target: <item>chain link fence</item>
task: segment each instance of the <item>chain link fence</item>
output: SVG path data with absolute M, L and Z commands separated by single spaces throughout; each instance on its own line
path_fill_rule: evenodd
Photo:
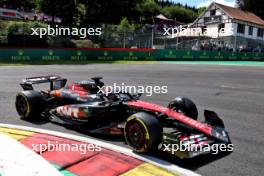
M 228 51 L 251 52 L 264 52 L 264 42 L 260 40 L 249 39 L 239 36 L 233 36 L 213 38 L 208 37 L 204 36 L 192 37 L 177 37 L 165 36 L 163 31 L 151 28 L 144 28 L 140 30 L 126 30 L 122 31 L 112 30 L 105 29 L 105 33 L 101 37 L 101 41 L 103 41 L 103 47 L 116 48 L 142 48 L 165 49 L 188 50 L 200 51 L 198 50 L 217 51 Z
M 22 23 L 19 25 L 14 22 L 0 21 L 0 47 L 49 47 L 66 47 L 89 48 L 97 47 L 108 48 L 143 48 L 164 49 L 187 50 L 192 50 L 197 51 L 201 50 L 214 51 L 229 51 L 252 52 L 264 52 L 264 42 L 260 40 L 250 39 L 238 36 L 211 38 L 202 36 L 196 37 L 173 37 L 164 35 L 164 31 L 151 25 L 146 25 L 140 29 L 132 30 L 131 29 L 119 30 L 117 26 L 111 25 L 102 25 L 102 36 L 92 36 L 81 40 L 76 37 L 67 36 L 55 37 L 45 37 L 41 39 L 31 35 L 22 33 L 15 35 L 16 31 L 10 35 L 10 28 L 8 29 L 7 25 L 14 26 L 13 28 L 19 32 L 21 27 L 29 28 L 29 23 Z

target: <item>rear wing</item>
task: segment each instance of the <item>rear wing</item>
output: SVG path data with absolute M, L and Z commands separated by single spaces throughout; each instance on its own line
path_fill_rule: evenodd
M 24 91 L 25 90 L 34 90 L 33 85 L 35 84 L 50 83 L 50 90 L 56 90 L 61 88 L 65 86 L 67 82 L 67 79 L 61 77 L 56 75 L 47 75 L 49 76 L 45 76 L 31 77 L 23 79 L 21 83 L 20 84 Z

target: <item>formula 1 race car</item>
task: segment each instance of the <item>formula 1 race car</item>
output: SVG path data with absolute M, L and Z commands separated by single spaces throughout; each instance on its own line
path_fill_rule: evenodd
M 101 77 L 92 78 L 88 81 L 83 81 L 72 84 L 66 85 L 67 80 L 58 76 L 41 76 L 39 77 L 25 78 L 21 84 L 23 90 L 17 94 L 15 103 L 16 109 L 21 118 L 32 120 L 39 118 L 43 118 L 56 123 L 79 128 L 94 133 L 99 133 L 115 135 L 123 135 L 128 145 L 132 147 L 135 152 L 143 153 L 147 153 L 158 149 L 167 151 L 181 158 L 191 158 L 201 154 L 210 153 L 204 146 L 210 146 L 214 144 L 232 144 L 228 135 L 225 129 L 223 121 L 219 118 L 215 112 L 205 110 L 205 123 L 197 121 L 198 113 L 196 106 L 190 99 L 183 97 L 178 97 L 173 100 L 165 107 L 155 104 L 139 100 L 140 94 L 131 94 L 127 92 L 105 94 L 103 87 L 105 87 Z M 50 88 L 46 91 L 34 91 L 33 84 L 49 83 Z M 191 150 L 189 147 L 186 151 L 175 150 L 175 146 L 180 144 L 198 147 L 200 150 Z

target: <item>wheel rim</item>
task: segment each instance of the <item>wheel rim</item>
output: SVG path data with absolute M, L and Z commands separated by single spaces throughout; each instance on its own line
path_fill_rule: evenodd
M 24 116 L 25 115 L 27 114 L 28 108 L 28 104 L 26 100 L 23 96 L 18 96 L 16 103 L 16 108 L 19 114 Z
M 141 127 L 143 126 L 137 123 L 133 123 L 128 126 L 127 134 L 128 132 L 127 136 L 128 134 L 128 140 L 131 145 L 136 148 L 141 148 L 145 146 L 146 142 L 146 138 L 145 134 L 144 127 Z

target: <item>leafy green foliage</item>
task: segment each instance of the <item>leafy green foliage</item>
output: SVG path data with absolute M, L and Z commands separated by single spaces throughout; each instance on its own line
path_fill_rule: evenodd
M 86 6 L 87 10 L 86 21 L 89 23 L 97 24 L 102 23 L 114 24 L 118 24 L 122 18 L 123 17 L 127 17 L 129 20 L 136 19 L 138 16 L 136 9 L 136 5 L 142 2 L 142 0 L 94 0 L 90 1 L 87 1 Z
M 52 16 L 53 20 L 52 20 L 54 23 L 54 18 L 56 17 L 60 17 L 63 19 L 63 23 L 66 25 L 72 25 L 73 23 L 74 15 L 76 11 L 76 6 L 77 0 L 68 0 L 67 3 L 63 0 L 42 0 L 41 5 L 41 10 L 45 13 L 51 16 Z
M 255 13 L 255 14 L 263 19 L 264 19 L 264 5 L 263 0 L 237 0 L 236 2 L 237 4 L 241 9 L 249 11 Z
M 26 10 L 38 9 L 38 5 L 39 5 L 41 0 L 0 0 L 0 6 L 7 5 L 5 6 L 12 7 L 12 9 L 17 9 L 17 8 L 21 9 L 22 7 Z
M 200 16 L 204 11 L 205 13 L 206 8 L 207 7 L 202 7 L 198 8 L 198 16 Z
M 84 26 L 88 24 L 100 24 L 104 23 L 111 24 L 118 24 L 124 17 L 131 21 L 136 23 L 140 23 L 141 19 L 147 19 L 159 14 L 163 13 L 170 18 L 177 18 L 178 21 L 185 22 L 189 22 L 195 18 L 198 14 L 198 9 L 177 3 L 177 5 L 169 0 L 101 0 L 67 0 L 69 1 L 61 0 L 0 0 L 0 6 L 4 5 L 9 8 L 16 9 L 23 9 L 27 11 L 34 10 L 38 12 L 42 12 L 53 17 L 53 22 L 55 17 L 60 17 L 63 21 L 63 25 L 70 26 Z
M 88 24 L 99 24 L 103 23 L 112 24 L 118 24 L 125 16 L 129 21 L 140 22 L 140 19 L 146 19 L 159 14 L 163 13 L 170 18 L 175 18 L 182 22 L 190 22 L 195 19 L 198 15 L 198 10 L 194 7 L 190 7 L 186 5 L 176 4 L 169 1 L 147 0 L 94 0 L 90 1 L 80 0 L 70 0 L 66 4 L 64 0 L 43 0 L 41 4 L 42 11 L 54 17 L 57 16 L 63 18 L 63 24 L 76 26 Z
M 72 40 L 72 41 L 74 45 L 74 47 L 79 48 L 90 48 L 99 47 L 90 40 Z
M 58 36 L 54 37 L 49 37 L 48 44 L 49 47 L 71 47 L 69 48 L 73 47 L 72 48 L 76 47 L 74 43 L 71 39 L 70 37 L 64 37 L 66 36 L 60 37 L 62 36 Z
M 135 25 L 134 24 L 130 24 L 127 18 L 123 18 L 117 28 L 117 29 L 119 32 L 127 30 L 131 31 L 135 30 Z
M 136 8 L 137 10 L 138 11 L 139 11 L 141 16 L 145 18 L 147 18 L 157 15 L 161 13 L 162 7 L 157 3 L 153 0 L 145 0 L 140 4 L 138 4 Z
M 41 39 L 37 36 L 34 36 L 33 37 L 31 28 L 46 27 L 46 24 L 41 23 L 37 22 L 12 22 L 9 24 L 7 37 L 8 45 L 11 46 L 15 46 L 20 47 L 20 46 L 39 47 L 46 47 L 47 45 L 47 39 L 46 37 Z
M 187 9 L 183 7 L 175 5 L 173 6 L 167 6 L 162 9 L 163 14 L 169 18 L 174 19 L 176 19 L 178 21 L 188 23 L 194 21 L 197 17 L 198 14 L 195 12 L 189 9 Z
M 28 23 L 22 22 L 10 22 L 8 26 L 8 30 L 7 31 L 8 35 L 31 35 L 32 31 L 31 28 L 36 28 L 47 27 L 47 25 L 43 23 L 37 22 L 26 22 Z
M 73 22 L 74 24 L 72 25 L 76 26 L 80 26 L 81 25 L 83 20 L 85 17 L 86 13 L 86 9 L 85 5 L 81 3 L 77 3 L 75 11 L 73 18 Z

